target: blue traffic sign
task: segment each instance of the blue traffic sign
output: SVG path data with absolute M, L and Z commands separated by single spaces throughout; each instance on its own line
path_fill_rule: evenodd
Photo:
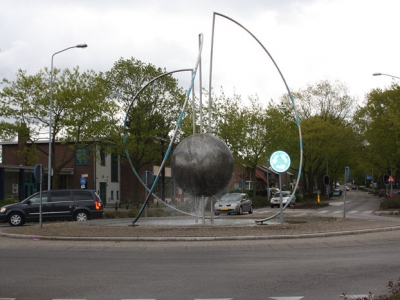
M 277 151 L 273 153 L 270 158 L 270 164 L 273 169 L 277 172 L 285 172 L 290 166 L 291 161 L 289 155 L 283 151 Z
M 86 183 L 86 178 L 85 177 L 81 177 L 80 182 L 81 185 L 85 185 Z

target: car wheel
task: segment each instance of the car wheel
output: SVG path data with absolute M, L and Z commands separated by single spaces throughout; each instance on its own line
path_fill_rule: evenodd
M 274 205 L 271 205 L 271 208 L 274 208 Z
M 214 212 L 215 217 L 216 216 L 219 216 L 220 214 L 216 212 Z
M 22 215 L 19 213 L 15 212 L 10 214 L 9 217 L 8 221 L 11 226 L 20 226 L 24 224 L 24 221 Z
M 250 214 L 254 213 L 253 212 L 253 206 L 250 206 L 250 208 L 248 212 Z
M 241 215 L 243 213 L 243 209 L 244 208 L 240 207 L 238 213 L 236 214 Z
M 73 218 L 77 221 L 87 221 L 89 218 L 89 216 L 87 212 L 83 211 L 79 211 L 75 214 L 75 218 Z

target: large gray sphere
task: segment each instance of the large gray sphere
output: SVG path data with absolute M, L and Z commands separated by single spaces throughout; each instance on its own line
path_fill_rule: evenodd
M 223 141 L 213 135 L 207 134 L 196 134 L 182 140 L 173 153 L 171 160 L 172 177 L 173 176 L 177 184 L 183 191 L 191 195 L 200 197 L 201 196 L 209 197 L 216 194 L 224 189 L 228 184 L 233 174 L 234 164 L 232 153 Z

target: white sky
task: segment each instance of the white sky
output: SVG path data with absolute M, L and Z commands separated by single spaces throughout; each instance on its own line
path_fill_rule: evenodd
M 72 68 L 78 65 L 83 70 L 108 71 L 120 57 L 127 59 L 132 57 L 170 71 L 195 67 L 198 51 L 198 37 L 201 32 L 205 36 L 202 56 L 203 86 L 208 89 L 211 32 L 213 12 L 221 13 L 237 21 L 253 33 L 269 51 L 281 70 L 291 90 L 296 90 L 324 79 L 337 80 L 347 84 L 351 94 L 360 101 L 374 88 L 390 86 L 392 78 L 385 76 L 371 76 L 377 72 L 400 76 L 400 0 L 392 0 L 183 0 L 68 0 L 0 0 L 0 78 L 14 79 L 18 69 L 27 70 L 28 74 L 35 74 L 39 69 L 50 67 L 52 53 L 83 42 L 89 44 L 87 49 L 72 49 L 54 56 L 54 66 L 58 68 Z M 227 94 L 231 94 L 234 89 L 245 98 L 256 94 L 264 101 L 276 99 L 287 91 L 271 61 L 254 39 L 235 24 L 221 17 L 216 17 L 213 76 L 213 89 L 219 92 L 221 85 Z M 177 76 L 183 88 L 188 89 L 189 73 Z

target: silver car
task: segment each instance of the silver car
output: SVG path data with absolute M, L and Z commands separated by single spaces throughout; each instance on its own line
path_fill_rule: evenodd
M 280 207 L 280 197 L 282 193 L 282 202 L 283 206 L 290 200 L 291 194 L 289 191 L 281 191 L 283 192 L 278 192 L 271 198 L 270 202 L 271 208 L 278 207 Z M 295 204 L 295 198 L 293 198 L 290 204 L 294 206 Z
M 229 193 L 222 196 L 220 200 L 215 203 L 214 208 L 214 214 L 219 215 L 222 213 L 226 213 L 228 214 L 235 213 L 239 215 L 244 212 L 248 212 L 249 214 L 253 214 L 253 207 L 252 202 L 247 194 L 241 193 Z

